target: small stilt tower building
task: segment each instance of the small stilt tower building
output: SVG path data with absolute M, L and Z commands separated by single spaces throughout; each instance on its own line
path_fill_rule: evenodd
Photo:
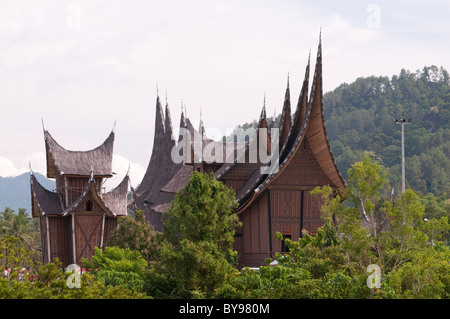
M 47 177 L 56 179 L 56 191 L 46 190 L 38 181 L 31 170 L 30 175 L 31 194 L 32 204 L 32 217 L 40 219 L 40 227 L 42 250 L 42 260 L 44 264 L 52 262 L 57 258 L 66 266 L 70 264 L 82 265 L 82 258 L 90 259 L 94 253 L 94 247 L 102 248 L 110 237 L 111 233 L 117 226 L 117 217 L 127 215 L 127 194 L 129 183 L 128 173 L 116 188 L 108 192 L 104 192 L 102 187 L 105 180 L 113 176 L 112 167 L 112 161 L 114 138 L 115 134 L 113 130 L 104 142 L 96 148 L 88 151 L 73 151 L 67 150 L 58 144 L 48 131 L 44 129 L 47 170 Z

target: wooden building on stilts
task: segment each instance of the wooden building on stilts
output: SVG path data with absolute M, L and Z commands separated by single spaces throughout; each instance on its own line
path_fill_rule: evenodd
M 258 266 L 263 264 L 266 257 L 274 257 L 275 252 L 282 252 L 287 248 L 273 237 L 279 231 L 285 238 L 298 239 L 304 230 L 313 235 L 323 223 L 320 214 L 320 203 L 309 192 L 317 186 L 329 185 L 338 191 L 345 191 L 346 184 L 335 163 L 326 134 L 323 111 L 322 72 L 322 45 L 320 39 L 311 89 L 309 89 L 310 63 L 308 58 L 303 84 L 294 113 L 291 113 L 289 78 L 286 90 L 281 117 L 278 127 L 278 136 L 272 136 L 267 127 L 265 104 L 262 110 L 254 137 L 248 141 L 225 143 L 214 142 L 206 137 L 201 123 L 199 130 L 195 129 L 182 111 L 180 127 L 189 132 L 188 138 L 179 136 L 178 141 L 174 140 L 168 104 L 164 112 L 158 96 L 156 104 L 155 134 L 152 155 L 145 175 L 141 183 L 133 193 L 133 202 L 131 206 L 134 210 L 143 210 L 147 221 L 154 226 L 155 230 L 162 231 L 162 213 L 168 209 L 175 194 L 185 186 L 194 170 L 208 173 L 214 172 L 216 178 L 235 190 L 238 207 L 235 211 L 244 225 L 236 230 L 235 245 L 240 265 L 245 266 Z M 267 149 L 270 153 L 272 139 L 278 139 L 277 163 L 276 168 L 268 172 L 264 172 L 260 169 L 268 166 L 261 161 L 248 161 L 249 153 L 252 148 L 252 143 L 258 143 L 260 134 L 266 134 Z M 182 163 L 175 163 L 171 158 L 172 148 L 185 145 L 188 151 Z M 195 148 L 200 148 L 200 152 L 213 150 L 224 155 L 213 161 L 198 160 L 195 155 L 199 153 Z M 225 158 L 225 150 L 231 147 L 234 151 L 234 159 Z M 200 146 L 194 143 L 199 136 L 202 142 Z
M 129 186 L 128 172 L 118 186 L 109 192 L 105 192 L 102 188 L 105 180 L 113 176 L 112 165 L 113 146 L 115 134 L 113 130 L 104 142 L 96 148 L 88 151 L 75 151 L 67 150 L 58 144 L 48 131 L 44 129 L 47 170 L 47 177 L 56 179 L 56 191 L 46 190 L 38 181 L 31 170 L 30 175 L 31 194 L 32 204 L 32 217 L 40 219 L 40 227 L 42 250 L 42 259 L 44 264 L 51 262 L 58 258 L 64 266 L 71 264 L 82 265 L 82 258 L 90 259 L 94 253 L 94 247 L 102 248 L 110 237 L 112 232 L 117 226 L 117 217 L 127 215 L 127 194 Z

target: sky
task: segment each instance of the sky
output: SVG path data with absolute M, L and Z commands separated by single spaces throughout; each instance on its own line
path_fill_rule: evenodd
M 131 185 L 135 187 L 140 183 L 149 161 L 153 145 L 156 98 L 158 94 L 163 104 L 169 103 L 174 128 L 178 128 L 182 105 L 186 108 L 187 115 L 196 126 L 201 115 L 207 132 L 226 132 L 241 124 L 259 118 L 265 95 L 268 116 L 281 113 L 288 75 L 292 100 L 298 98 L 309 54 L 314 65 L 320 33 L 322 37 L 324 92 L 331 91 L 344 82 L 349 83 L 362 76 L 392 76 L 404 68 L 413 72 L 426 66 L 435 65 L 450 70 L 450 0 L 335 1 L 261 0 L 71 0 L 0 0 L 0 177 L 15 176 L 32 170 L 45 174 L 45 149 L 42 124 L 65 149 L 85 151 L 100 146 L 115 126 L 113 169 L 117 174 L 108 183 L 109 187 L 115 187 L 130 168 Z

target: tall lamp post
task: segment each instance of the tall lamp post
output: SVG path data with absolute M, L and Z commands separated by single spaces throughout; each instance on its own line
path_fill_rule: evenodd
M 405 160 L 404 141 L 404 126 L 411 123 L 411 119 L 406 120 L 403 116 L 403 111 L 402 114 L 402 118 L 398 119 L 394 119 L 394 122 L 397 124 L 401 125 L 401 137 L 402 157 L 402 192 L 405 192 Z

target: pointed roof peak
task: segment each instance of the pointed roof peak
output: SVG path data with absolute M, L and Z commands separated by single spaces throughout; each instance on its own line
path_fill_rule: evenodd
M 115 133 L 117 121 L 116 119 L 114 122 L 114 124 L 111 132 L 114 133 Z
M 200 107 L 200 116 L 199 131 L 202 136 L 206 135 L 205 134 L 205 130 L 202 118 L 202 110 Z
M 305 77 L 304 81 L 307 81 L 309 79 L 310 73 L 311 56 L 311 48 L 309 52 L 308 60 L 305 72 Z
M 46 130 L 43 118 L 41 116 L 41 120 L 43 131 L 45 134 Z
M 319 39 L 318 50 L 317 56 L 320 57 L 322 56 L 322 27 L 320 27 Z
M 165 128 L 165 132 L 169 137 L 170 139 L 172 136 L 172 130 L 173 132 L 172 123 L 170 109 L 168 103 L 166 103 L 165 110 L 165 123 L 164 121 Z
M 266 117 L 266 96 L 264 93 L 264 98 L 262 110 L 260 115 L 260 119 L 265 119 Z
M 287 85 L 285 93 L 285 103 L 286 105 L 286 101 L 290 101 L 290 94 L 289 79 L 289 73 L 288 71 L 287 81 Z

